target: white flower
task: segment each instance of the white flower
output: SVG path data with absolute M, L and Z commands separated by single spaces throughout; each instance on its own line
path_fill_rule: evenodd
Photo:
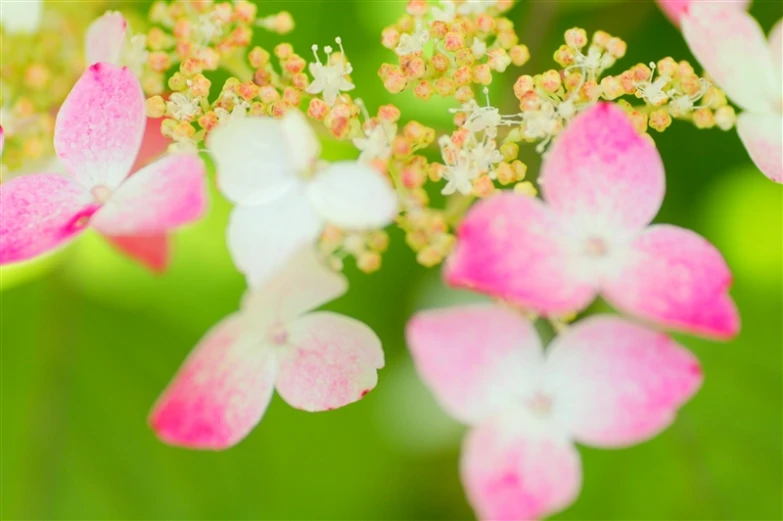
M 476 58 L 477 59 L 481 58 L 486 54 L 487 46 L 485 42 L 475 37 L 471 46 L 471 50 Z
M 397 54 L 401 56 L 414 53 L 421 52 L 430 38 L 429 30 L 425 28 L 419 23 L 417 23 L 416 28 L 413 34 L 402 34 L 398 45 L 395 50 Z
M 208 147 L 212 153 L 217 167 L 218 187 L 227 198 L 236 204 L 229 223 L 228 236 L 229 249 L 239 270 L 243 272 L 252 286 L 260 284 L 299 248 L 316 240 L 326 223 L 350 230 L 370 230 L 385 226 L 397 215 L 398 202 L 394 190 L 378 172 L 357 161 L 342 161 L 331 164 L 319 161 L 320 143 L 304 117 L 299 111 L 290 111 L 281 119 L 248 117 L 230 120 L 213 131 L 208 138 Z
M 480 172 L 485 172 L 491 170 L 494 165 L 502 161 L 503 157 L 498 149 L 494 140 L 486 140 L 485 142 L 479 143 L 469 151 L 473 163 Z
M 457 12 L 461 15 L 478 15 L 486 13 L 489 7 L 496 5 L 492 0 L 466 0 L 458 7 Z
M 450 195 L 459 192 L 464 195 L 469 195 L 472 191 L 472 181 L 477 178 L 480 174 L 478 170 L 475 166 L 469 154 L 461 150 L 457 155 L 456 161 L 452 164 L 447 164 L 443 176 L 447 182 L 441 193 L 444 195 Z
M 456 15 L 456 6 L 452 0 L 441 0 L 440 5 L 442 7 L 432 7 L 431 10 L 433 21 L 441 21 L 449 23 L 453 21 Z
M 391 154 L 391 142 L 396 135 L 396 125 L 392 124 L 386 124 L 382 122 L 376 126 L 364 137 L 352 139 L 354 146 L 361 151 L 358 161 L 367 162 L 377 159 L 385 160 L 389 158 Z
M 312 49 L 317 62 L 309 64 L 309 70 L 314 80 L 306 87 L 306 92 L 310 94 L 316 94 L 323 93 L 323 99 L 329 106 L 333 105 L 341 92 L 352 91 L 355 87 L 347 77 L 352 71 L 352 67 L 350 63 L 345 60 L 345 53 L 339 36 L 335 41 L 339 45 L 342 56 L 340 60 L 333 64 L 331 59 L 332 49 L 329 45 L 324 48 L 327 58 L 325 63 L 321 62 L 317 52 L 319 47 L 313 44 Z
M 191 99 L 187 96 L 181 93 L 172 93 L 167 102 L 167 110 L 176 120 L 189 120 L 201 110 L 197 100 Z
M 40 25 L 43 13 L 43 0 L 26 0 L 24 1 L 4 1 L 0 9 L 0 24 L 7 33 L 32 33 L 36 31 Z
M 664 103 L 669 99 L 664 89 L 671 79 L 668 75 L 661 75 L 653 81 L 655 70 L 655 63 L 650 63 L 651 72 L 649 80 L 641 81 L 636 84 L 637 94 L 652 105 L 659 105 Z

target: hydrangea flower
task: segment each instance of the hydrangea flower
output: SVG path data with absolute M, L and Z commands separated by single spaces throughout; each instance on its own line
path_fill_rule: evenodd
M 3 2 L 0 12 L 0 24 L 5 32 L 10 33 L 31 33 L 36 32 L 43 18 L 43 0 L 24 0 L 22 1 L 11 1 Z
M 652 438 L 673 423 L 677 410 L 697 392 L 703 377 L 696 357 L 665 335 L 612 316 L 593 316 L 578 323 L 556 338 L 544 353 L 533 325 L 518 312 L 489 303 L 417 313 L 408 324 L 407 339 L 419 374 L 448 413 L 471 428 L 463 444 L 459 471 L 468 499 L 481 520 L 535 520 L 567 508 L 578 496 L 582 482 L 581 460 L 573 442 L 600 448 L 626 447 Z
M 344 406 L 363 398 L 377 384 L 377 370 L 384 366 L 384 357 L 380 341 L 370 328 L 357 320 L 331 312 L 311 310 L 342 295 L 347 289 L 347 279 L 321 265 L 310 247 L 294 256 L 293 260 L 264 286 L 247 294 L 240 311 L 224 319 L 210 331 L 189 356 L 152 411 L 150 421 L 157 435 L 165 442 L 190 448 L 218 450 L 228 448 L 243 439 L 262 418 L 275 388 L 284 400 L 294 407 L 308 411 L 324 411 Z
M 658 5 L 663 12 L 675 25 L 679 25 L 683 16 L 687 13 L 690 6 L 699 3 L 705 3 L 704 0 L 657 0 Z M 724 0 L 720 3 L 729 8 L 733 8 L 739 10 L 747 9 L 751 0 Z
M 340 92 L 346 92 L 355 89 L 354 85 L 348 78 L 353 69 L 350 63 L 346 61 L 345 54 L 340 37 L 335 40 L 340 48 L 341 55 L 339 60 L 332 60 L 332 49 L 329 45 L 325 47 L 326 60 L 323 64 L 318 55 L 318 45 L 311 46 L 316 61 L 309 64 L 309 70 L 314 80 L 308 85 L 304 92 L 311 94 L 322 94 L 324 102 L 330 106 L 334 105 Z
M 778 183 L 783 183 L 783 22 L 779 22 L 773 29 L 767 42 L 760 26 L 749 14 L 722 3 L 693 3 L 681 20 L 683 34 L 691 50 L 707 72 L 726 93 L 729 98 L 745 111 L 737 118 L 737 131 L 752 160 L 768 178 Z
M 88 68 L 77 82 L 60 109 L 55 125 L 54 144 L 57 156 L 69 175 L 46 173 L 18 177 L 0 185 L 0 264 L 25 261 L 64 245 L 90 227 L 119 241 L 140 236 L 154 238 L 197 219 L 205 212 L 206 203 L 205 173 L 203 163 L 196 155 L 168 155 L 127 177 L 141 148 L 146 122 L 143 94 L 138 81 L 129 70 L 100 62 Z
M 654 145 L 636 132 L 624 111 L 610 104 L 599 104 L 578 116 L 556 139 L 542 166 L 540 178 L 544 201 L 518 194 L 504 193 L 478 203 L 468 214 L 457 231 L 458 241 L 445 269 L 445 278 L 450 284 L 483 291 L 545 315 L 556 316 L 580 311 L 589 305 L 599 293 L 620 310 L 672 328 L 719 338 L 734 337 L 740 326 L 735 304 L 727 293 L 733 278 L 721 254 L 705 239 L 691 231 L 670 225 L 648 225 L 661 205 L 666 188 L 662 161 Z
M 382 174 L 357 161 L 340 161 L 330 165 L 318 161 L 320 150 L 319 141 L 301 112 L 292 109 L 281 120 L 249 117 L 230 121 L 214 130 L 207 141 L 217 166 L 219 188 L 226 197 L 237 205 L 232 213 L 227 234 L 229 249 L 237 266 L 247 277 L 251 286 L 261 283 L 303 245 L 314 243 L 326 223 L 345 229 L 358 230 L 376 229 L 388 225 L 396 215 L 398 203 L 395 193 Z

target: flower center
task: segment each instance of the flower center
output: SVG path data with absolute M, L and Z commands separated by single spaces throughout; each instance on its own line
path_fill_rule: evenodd
M 94 187 L 93 187 L 91 192 L 95 201 L 98 203 L 103 204 L 107 202 L 111 194 L 111 190 L 107 186 L 103 185 L 99 185 Z
M 281 346 L 287 344 L 289 335 L 288 332 L 283 323 L 277 322 L 271 326 L 268 332 L 268 338 L 270 342 L 276 345 Z
M 553 403 L 550 397 L 542 393 L 538 393 L 528 402 L 528 406 L 533 413 L 538 416 L 543 417 L 549 416 L 551 412 Z
M 586 242 L 585 250 L 588 255 L 592 257 L 603 257 L 607 255 L 608 251 L 608 246 L 605 240 L 597 237 L 592 237 Z

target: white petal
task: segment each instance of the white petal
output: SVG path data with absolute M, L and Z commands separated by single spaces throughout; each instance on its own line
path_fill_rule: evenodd
M 370 229 L 383 227 L 390 223 L 397 214 L 398 202 L 395 192 L 387 181 L 378 172 L 367 166 L 354 161 L 345 161 L 335 163 L 317 174 L 307 186 L 308 196 L 315 211 L 326 221 L 342 228 L 353 229 Z
M 19 32 L 35 32 L 38 28 L 41 22 L 43 11 L 43 0 L 25 0 L 23 1 L 13 1 L 3 2 L 0 12 L 0 23 L 5 31 L 10 33 Z
M 320 142 L 303 114 L 297 110 L 291 110 L 285 115 L 281 121 L 283 137 L 286 144 L 288 153 L 296 171 L 301 172 L 311 169 L 314 165 L 320 154 Z
M 780 19 L 770 32 L 769 39 L 769 45 L 773 58 L 773 62 L 776 67 L 777 75 L 779 79 L 783 73 L 783 19 Z
M 120 58 L 128 27 L 127 22 L 121 13 L 114 11 L 107 11 L 104 15 L 94 21 L 87 30 L 85 41 L 85 53 L 87 64 L 93 64 L 99 62 L 105 62 L 120 66 Z
M 745 112 L 738 117 L 737 124 L 738 134 L 753 161 L 762 173 L 774 182 L 783 183 L 783 117 L 779 114 L 762 115 Z

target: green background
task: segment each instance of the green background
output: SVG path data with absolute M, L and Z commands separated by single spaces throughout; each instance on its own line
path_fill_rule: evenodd
M 465 297 L 443 290 L 436 271 L 418 268 L 399 233 L 394 233 L 383 271 L 367 277 L 349 266 L 350 293 L 327 307 L 364 320 L 382 337 L 387 360 L 377 389 L 361 402 L 327 414 L 310 414 L 292 409 L 276 396 L 261 424 L 239 445 L 223 453 L 193 452 L 162 445 L 145 424 L 148 411 L 185 356 L 211 325 L 237 307 L 244 281 L 232 268 L 223 237 L 229 206 L 214 192 L 209 218 L 178 235 L 172 270 L 157 278 L 118 255 L 98 237 L 88 235 L 64 251 L 29 268 L 1 270 L 2 345 L 2 519 L 471 519 L 456 472 L 463 428 L 442 414 L 416 376 L 402 336 L 405 322 L 415 309 L 449 304 Z M 681 412 L 674 426 L 652 441 L 625 450 L 601 451 L 583 448 L 585 483 L 580 499 L 556 519 L 781 519 L 783 418 L 782 357 L 783 276 L 781 187 L 768 181 L 752 165 L 734 131 L 702 130 L 677 122 L 665 134 L 655 136 L 667 169 L 668 193 L 658 220 L 697 230 L 722 250 L 736 277 L 733 292 L 743 319 L 742 334 L 730 343 L 714 343 L 683 336 L 680 340 L 698 354 L 707 376 L 702 390 Z M 692 59 L 680 35 L 650 2 L 523 2 L 508 13 L 534 57 L 524 68 L 508 70 L 504 81 L 493 84 L 492 101 L 513 111 L 510 85 L 518 74 L 540 72 L 555 65 L 550 58 L 568 27 L 605 30 L 628 41 L 629 54 L 614 70 L 668 56 Z M 384 93 L 376 73 L 380 64 L 395 57 L 378 43 L 380 31 L 404 10 L 404 1 L 326 1 L 259 2 L 263 14 L 289 9 L 298 25 L 290 39 L 303 55 L 312 43 L 324 45 L 341 35 L 354 68 L 357 92 L 371 108 L 393 100 L 408 114 L 445 132 L 449 127 L 448 105 Z M 756 1 L 750 10 L 768 31 L 781 14 L 779 3 Z M 283 38 L 263 34 L 258 41 L 270 47 Z M 537 157 L 526 151 L 531 174 L 538 170 Z

